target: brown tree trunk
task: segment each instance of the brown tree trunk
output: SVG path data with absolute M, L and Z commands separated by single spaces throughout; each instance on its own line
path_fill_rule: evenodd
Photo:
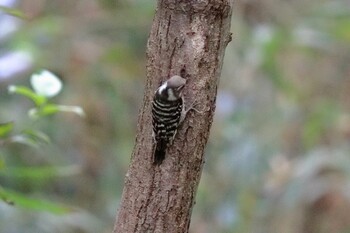
M 233 0 L 159 0 L 148 43 L 147 58 L 147 80 L 144 99 L 138 122 L 136 141 L 131 160 L 131 164 L 125 178 L 125 185 L 119 210 L 114 229 L 114 233 L 144 233 L 148 232 L 169 233 L 181 233 L 188 232 L 192 208 L 204 161 L 204 148 L 207 142 L 215 108 L 216 92 L 226 46 L 231 39 L 230 24 Z M 196 99 L 200 104 L 196 107 L 204 113 L 190 112 L 177 134 L 173 144 L 168 150 L 164 162 L 159 166 L 153 166 L 152 141 L 151 104 L 154 92 L 161 83 L 172 75 L 180 75 L 188 80 L 184 91 L 186 103 L 191 103 Z

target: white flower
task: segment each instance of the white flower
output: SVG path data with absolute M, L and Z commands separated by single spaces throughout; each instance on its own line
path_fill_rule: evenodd
M 53 97 L 55 96 L 61 91 L 62 87 L 62 83 L 57 76 L 52 73 L 51 72 L 46 70 L 42 70 L 41 73 L 32 75 L 30 81 L 33 88 L 35 92 L 39 95 L 41 95 L 47 97 Z

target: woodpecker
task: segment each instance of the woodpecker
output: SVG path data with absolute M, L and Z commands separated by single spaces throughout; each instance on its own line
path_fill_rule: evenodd
M 156 91 L 154 95 L 152 106 L 153 133 L 153 137 L 155 142 L 154 159 L 153 164 L 160 165 L 163 161 L 165 157 L 165 153 L 167 148 L 172 142 L 176 134 L 178 127 L 185 117 L 185 116 L 188 111 L 185 111 L 183 94 L 182 92 L 184 87 L 186 83 L 185 79 L 179 76 L 175 75 L 162 84 Z

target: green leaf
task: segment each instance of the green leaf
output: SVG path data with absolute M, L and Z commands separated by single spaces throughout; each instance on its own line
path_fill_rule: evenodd
M 12 85 L 8 87 L 8 91 L 11 93 L 15 93 L 26 97 L 33 101 L 34 102 L 37 107 L 38 105 L 38 107 L 44 104 L 47 100 L 44 96 L 40 96 L 30 89 L 24 86 L 16 86 Z
M 38 108 L 33 108 L 28 111 L 28 114 L 31 118 L 36 119 L 44 116 L 51 115 L 55 114 L 55 113 L 59 112 L 59 109 L 57 105 L 53 104 L 49 104 L 42 106 Z
M 37 141 L 30 137 L 26 135 L 20 134 L 21 135 L 16 135 L 11 137 L 9 141 L 10 142 L 14 143 L 18 143 L 30 146 L 35 148 L 39 148 L 37 147 L 39 146 Z
M 8 122 L 6 123 L 0 123 L 0 138 L 4 138 L 5 137 L 13 130 L 13 126 L 14 126 L 13 122 Z
M 52 104 L 48 104 L 40 108 L 40 115 L 44 115 L 43 116 L 47 115 L 51 115 L 56 113 L 59 112 L 59 108 L 58 105 Z
M 46 211 L 57 214 L 64 214 L 68 212 L 72 211 L 72 208 L 64 205 L 62 204 L 55 203 L 48 201 L 37 199 L 29 198 L 22 194 L 0 187 L 0 199 L 9 204 L 14 205 L 25 208 L 40 211 Z
M 26 18 L 25 14 L 21 11 L 17 9 L 13 8 L 6 7 L 4 6 L 0 6 L 0 10 L 6 13 L 7 14 L 11 15 L 18 18 L 24 19 Z
M 56 104 L 47 104 L 37 108 L 33 108 L 28 111 L 28 114 L 30 117 L 35 119 L 43 116 L 52 115 L 58 112 L 71 112 L 83 117 L 85 116 L 85 112 L 84 111 L 81 107 L 77 106 L 56 105 L 54 105 Z
M 14 205 L 14 203 L 10 198 L 9 200 L 8 195 L 5 194 L 5 192 L 4 188 L 0 185 L 0 200 L 1 200 L 9 205 Z
M 51 142 L 50 138 L 44 133 L 40 131 L 34 130 L 24 130 L 22 133 L 22 134 L 27 136 L 31 138 L 35 141 L 40 143 L 40 142 L 48 144 Z
M 47 144 L 51 142 L 49 137 L 44 133 L 40 131 L 34 130 L 24 130 L 20 133 L 22 134 L 15 135 L 10 138 L 9 141 L 13 143 L 19 143 L 27 145 L 33 147 L 37 148 L 40 144 Z

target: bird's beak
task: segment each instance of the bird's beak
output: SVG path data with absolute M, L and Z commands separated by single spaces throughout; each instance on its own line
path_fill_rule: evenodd
M 183 86 L 180 86 L 177 88 L 178 92 L 182 92 L 183 89 L 185 85 L 181 85 Z

